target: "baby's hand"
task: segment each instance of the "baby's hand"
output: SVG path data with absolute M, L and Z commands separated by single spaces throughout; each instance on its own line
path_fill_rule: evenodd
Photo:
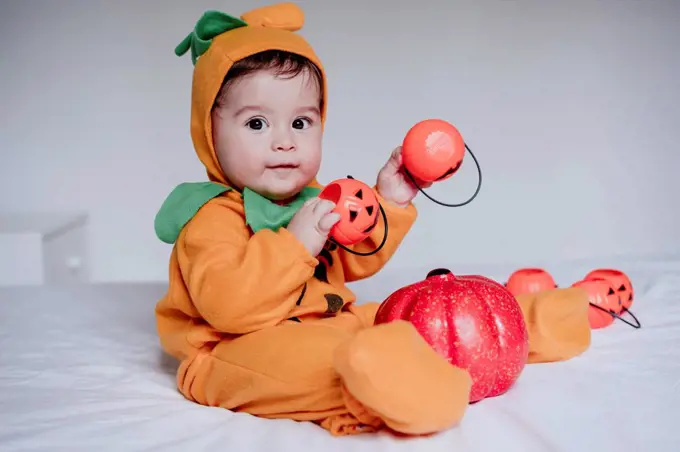
M 390 157 L 378 174 L 377 181 L 377 191 L 385 200 L 400 207 L 405 207 L 411 202 L 418 192 L 418 188 L 406 175 L 403 168 L 403 161 L 401 153 L 403 147 L 399 146 L 392 152 Z M 433 184 L 417 180 L 416 183 L 422 188 L 427 188 Z
M 306 248 L 315 258 L 318 255 L 327 241 L 330 230 L 340 219 L 340 215 L 331 211 L 335 208 L 335 204 L 330 201 L 321 199 L 317 197 L 308 200 L 295 214 L 288 225 L 287 230 L 293 234 Z

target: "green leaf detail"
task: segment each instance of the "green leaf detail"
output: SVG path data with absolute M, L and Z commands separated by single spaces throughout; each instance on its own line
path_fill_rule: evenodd
M 175 242 L 184 226 L 193 218 L 200 208 L 210 200 L 232 189 L 230 187 L 210 182 L 187 182 L 181 184 L 174 188 L 170 194 L 165 200 L 155 218 L 154 225 L 155 233 L 160 240 L 166 243 L 171 244 Z
M 198 57 L 207 51 L 211 44 L 214 37 L 236 28 L 247 26 L 247 23 L 236 17 L 217 11 L 210 10 L 205 12 L 197 22 L 194 29 L 175 49 L 175 53 L 178 57 L 184 55 L 187 51 L 191 50 L 192 63 L 195 65 Z
M 282 227 L 286 227 L 296 213 L 308 199 L 315 197 L 320 193 L 320 189 L 313 187 L 305 187 L 296 197 L 292 202 L 286 205 L 280 205 L 246 187 L 243 191 L 244 207 L 246 218 L 246 224 L 255 232 L 264 229 L 269 229 L 275 231 Z

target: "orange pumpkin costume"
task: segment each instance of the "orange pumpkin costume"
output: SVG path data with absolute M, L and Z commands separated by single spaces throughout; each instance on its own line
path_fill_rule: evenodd
M 219 164 L 212 144 L 211 108 L 225 76 L 233 62 L 262 50 L 278 49 L 300 54 L 316 63 L 324 75 L 324 99 L 327 93 L 323 66 L 307 42 L 294 32 L 303 26 L 303 12 L 294 4 L 284 3 L 249 11 L 239 19 L 216 12 L 207 12 L 176 51 L 179 55 L 190 50 L 195 64 L 192 95 L 191 134 L 198 157 L 206 168 L 210 182 L 182 184 L 168 197 L 156 219 L 156 232 L 162 240 L 174 244 L 170 258 L 168 291 L 156 306 L 157 328 L 162 348 L 180 361 L 177 377 L 178 390 L 189 400 L 267 418 L 283 418 L 315 422 L 337 436 L 388 428 L 407 434 L 428 434 L 454 426 L 465 413 L 471 381 L 468 372 L 450 365 L 430 348 L 409 322 L 373 326 L 377 303 L 359 305 L 346 283 L 371 276 L 380 270 L 396 251 L 416 218 L 415 206 L 394 207 L 379 197 L 389 224 L 389 237 L 382 250 L 372 256 L 356 256 L 330 245 L 314 258 L 284 226 L 267 227 L 254 206 L 267 202 L 246 189 L 241 193 L 230 188 Z M 520 299 L 531 337 L 531 362 L 564 360 L 583 352 L 590 342 L 585 292 L 575 289 L 552 291 Z M 367 252 L 383 239 L 384 227 L 381 220 L 368 239 L 353 248 Z M 314 181 L 304 196 L 313 196 L 321 186 Z M 283 215 L 290 217 L 301 203 L 296 200 Z

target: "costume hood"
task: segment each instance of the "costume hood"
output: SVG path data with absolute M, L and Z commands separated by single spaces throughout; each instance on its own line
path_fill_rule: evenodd
M 321 62 L 307 41 L 295 32 L 301 29 L 304 23 L 304 12 L 294 3 L 278 3 L 273 5 L 254 9 L 237 18 L 218 11 L 206 11 L 198 21 L 194 29 L 174 50 L 179 57 L 190 50 L 194 68 L 192 87 L 191 134 L 195 150 L 200 160 L 206 168 L 209 179 L 214 182 L 228 184 L 220 165 L 213 145 L 211 115 L 212 106 L 228 71 L 236 61 L 265 50 L 278 50 L 291 52 L 307 58 L 317 65 L 323 77 L 323 99 L 322 124 L 326 120 L 326 74 Z

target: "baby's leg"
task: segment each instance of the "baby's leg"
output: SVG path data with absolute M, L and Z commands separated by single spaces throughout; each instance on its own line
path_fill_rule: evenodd
M 363 326 L 357 317 L 350 313 L 341 313 L 338 317 L 300 323 L 292 322 L 262 330 L 221 342 L 209 352 L 182 363 L 178 377 L 179 390 L 189 399 L 204 405 L 221 407 L 237 412 L 246 412 L 257 416 L 269 418 L 285 418 L 303 421 L 320 421 L 330 416 L 348 413 L 343 401 L 340 378 L 333 366 L 333 350 L 340 344 L 350 339 Z
M 467 373 L 453 367 L 437 356 L 410 325 L 400 322 L 385 326 L 366 328 L 366 319 L 347 311 L 333 318 L 280 325 L 219 343 L 211 352 L 182 363 L 178 377 L 179 390 L 189 399 L 208 406 L 216 406 L 268 418 L 282 418 L 316 422 L 336 435 L 374 431 L 386 425 L 404 433 L 430 433 L 450 426 L 458 420 L 466 406 L 470 383 Z M 370 333 L 358 334 L 362 330 Z

